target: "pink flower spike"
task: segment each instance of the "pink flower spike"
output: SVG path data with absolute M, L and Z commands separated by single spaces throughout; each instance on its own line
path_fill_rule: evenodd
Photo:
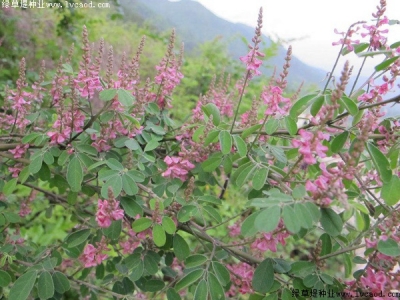
M 107 228 L 111 225 L 112 221 L 123 219 L 124 215 L 124 211 L 123 210 L 119 208 L 119 201 L 115 201 L 114 199 L 101 201 L 103 200 L 99 199 L 98 202 L 98 209 L 96 215 L 96 220 L 99 226 L 103 228 Z

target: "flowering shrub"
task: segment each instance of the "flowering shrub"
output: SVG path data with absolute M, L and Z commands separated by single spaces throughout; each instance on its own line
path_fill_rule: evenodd
M 19 77 L 14 90 L 8 90 L 4 112 L 11 108 L 12 114 L 1 113 L 0 176 L 0 289 L 7 299 L 139 299 L 218 299 L 235 298 L 264 299 L 372 297 L 376 299 L 390 299 L 400 288 L 400 274 L 398 270 L 400 233 L 399 119 L 385 117 L 381 107 L 400 102 L 400 96 L 383 100 L 395 88 L 400 66 L 400 43 L 387 44 L 387 26 L 392 23 L 385 17 L 386 3 L 381 0 L 373 25 L 363 24 L 360 40 L 353 40 L 359 29 L 352 25 L 338 43 L 342 56 L 352 51 L 364 60 L 373 55 L 383 57 L 370 81 L 362 85 L 347 86 L 354 70 L 345 62 L 340 79 L 334 85 L 330 74 L 324 89 L 299 97 L 299 91 L 292 95 L 285 94 L 292 51 L 289 47 L 281 75 L 271 78 L 248 111 L 241 112 L 242 101 L 253 78 L 260 75 L 263 55 L 260 49 L 262 21 L 262 9 L 249 53 L 240 58 L 246 68 L 243 78 L 232 88 L 228 80 L 199 99 L 191 117 L 181 125 L 169 115 L 174 90 L 184 76 L 181 72 L 183 53 L 175 54 L 173 33 L 165 56 L 156 68 L 156 78 L 144 80 L 140 77 L 140 56 L 145 46 L 144 38 L 131 62 L 124 60 L 115 75 L 112 47 L 103 65 L 105 46 L 102 40 L 96 51 L 90 46 L 87 31 L 83 30 L 83 55 L 78 71 L 72 68 L 73 47 L 66 59 L 61 59 L 50 82 L 46 82 L 44 68 L 37 83 L 28 84 L 25 77 L 25 61 L 21 60 Z M 298 117 L 308 109 L 311 115 L 310 123 L 298 128 Z M 53 229 L 63 234 L 50 240 L 40 238 Z M 73 226 L 66 228 L 65 219 Z

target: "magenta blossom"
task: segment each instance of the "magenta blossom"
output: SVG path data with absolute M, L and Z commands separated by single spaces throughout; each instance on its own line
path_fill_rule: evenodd
M 187 179 L 187 176 L 190 170 L 191 170 L 196 167 L 190 162 L 186 159 L 182 159 L 181 157 L 175 157 L 177 156 L 172 157 L 166 156 L 167 157 L 163 160 L 168 166 L 167 170 L 161 174 L 163 175 L 161 176 L 172 178 L 178 178 L 184 181 Z
M 297 148 L 299 148 L 299 153 L 303 155 L 303 159 L 308 165 L 312 165 L 316 163 L 316 159 L 313 155 L 314 151 L 321 158 L 326 157 L 326 153 L 329 148 L 321 144 L 321 140 L 328 140 L 330 135 L 320 132 L 320 131 L 315 134 L 307 131 L 303 129 L 299 129 L 299 133 L 302 139 L 298 140 L 294 139 L 292 142 L 292 145 Z
M 282 96 L 282 92 L 283 92 L 281 88 L 277 86 L 270 86 L 262 92 L 261 97 L 266 105 L 268 106 L 267 110 L 265 111 L 265 115 L 286 115 L 291 105 L 291 102 L 289 98 L 286 98 Z
M 91 244 L 87 244 L 84 249 L 83 253 L 80 257 L 80 261 L 83 263 L 85 268 L 94 267 L 101 264 L 105 259 L 107 259 L 108 255 L 103 253 L 110 250 L 107 246 L 104 236 L 103 236 L 101 241 L 95 244 L 98 246 L 96 247 Z
M 258 69 L 262 66 L 262 61 L 256 57 L 265 57 L 264 53 L 262 53 L 254 49 L 251 49 L 249 53 L 245 56 L 241 57 L 240 58 L 241 61 L 246 64 L 246 69 L 249 70 L 252 75 L 257 75 L 255 76 L 261 75 L 261 73 Z
M 112 221 L 117 220 L 123 219 L 124 215 L 124 211 L 123 210 L 119 208 L 119 201 L 113 200 L 115 199 L 101 201 L 103 200 L 99 199 L 98 202 L 98 209 L 96 213 L 96 220 L 99 226 L 103 228 L 107 228 L 111 225 Z

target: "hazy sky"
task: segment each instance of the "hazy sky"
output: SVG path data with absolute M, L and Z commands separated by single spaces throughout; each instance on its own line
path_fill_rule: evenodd
M 331 43 L 339 40 L 340 36 L 334 33 L 335 27 L 340 31 L 346 31 L 352 23 L 363 20 L 368 21 L 373 19 L 371 13 L 376 11 L 379 0 L 336 0 L 332 1 L 324 0 L 197 0 L 219 17 L 234 22 L 240 22 L 255 27 L 259 9 L 262 5 L 264 13 L 263 32 L 268 35 L 290 41 L 294 54 L 303 61 L 308 64 L 330 70 L 333 62 L 336 57 L 340 46 L 333 47 Z M 400 0 L 387 0 L 387 15 L 389 19 L 400 20 Z M 389 26 L 389 42 L 393 43 L 400 40 L 400 25 Z M 368 70 L 372 70 L 374 65 L 379 64 L 381 57 L 368 65 Z M 353 65 L 360 60 L 348 55 Z

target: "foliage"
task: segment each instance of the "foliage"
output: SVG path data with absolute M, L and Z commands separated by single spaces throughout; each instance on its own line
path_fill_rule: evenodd
M 399 289 L 399 273 L 394 270 L 400 256 L 399 207 L 399 119 L 385 118 L 380 110 L 382 106 L 399 102 L 399 96 L 386 100 L 382 98 L 395 87 L 400 65 L 400 44 L 386 45 L 383 28 L 391 23 L 384 17 L 385 3 L 381 0 L 373 25 L 364 25 L 361 35 L 367 39 L 365 47 L 349 38 L 355 33 L 352 25 L 340 41 L 342 55 L 353 51 L 366 60 L 371 53 L 384 57 L 376 69 L 379 75 L 366 86 L 345 87 L 353 71 L 345 62 L 339 83 L 331 86 L 329 77 L 324 89 L 299 97 L 296 92 L 290 98 L 284 97 L 291 58 L 289 47 L 282 73 L 263 86 L 256 98 L 249 94 L 257 78 L 264 54 L 259 49 L 261 41 L 262 11 L 248 53 L 239 59 L 245 64 L 244 77 L 236 78 L 237 67 L 232 65 L 234 86 L 224 79 L 204 89 L 199 74 L 187 68 L 193 74 L 191 88 L 205 94 L 199 98 L 189 118 L 182 122 L 173 118 L 169 112 L 175 97 L 185 99 L 184 91 L 177 89 L 183 79 L 183 56 L 174 49 L 175 33 L 171 35 L 166 53 L 155 67 L 153 80 L 143 80 L 139 72 L 146 45 L 142 39 L 133 58 L 115 63 L 112 49 L 106 49 L 102 41 L 95 49 L 90 47 L 88 30 L 83 29 L 82 57 L 78 65 L 73 49 L 58 64 L 51 78 L 47 78 L 43 68 L 33 84 L 27 84 L 25 59 L 21 60 L 15 88 L 8 90 L 0 125 L 0 266 L 0 290 L 7 299 L 26 299 L 33 297 L 43 299 L 113 298 L 120 299 L 218 299 L 247 297 L 251 299 L 330 298 L 341 299 L 344 294 L 389 297 L 390 291 Z M 297 126 L 299 116 L 309 108 L 310 124 Z M 225 58 L 211 55 L 212 45 L 205 45 L 203 51 L 210 60 Z M 251 107 L 243 107 L 245 97 L 252 99 Z

